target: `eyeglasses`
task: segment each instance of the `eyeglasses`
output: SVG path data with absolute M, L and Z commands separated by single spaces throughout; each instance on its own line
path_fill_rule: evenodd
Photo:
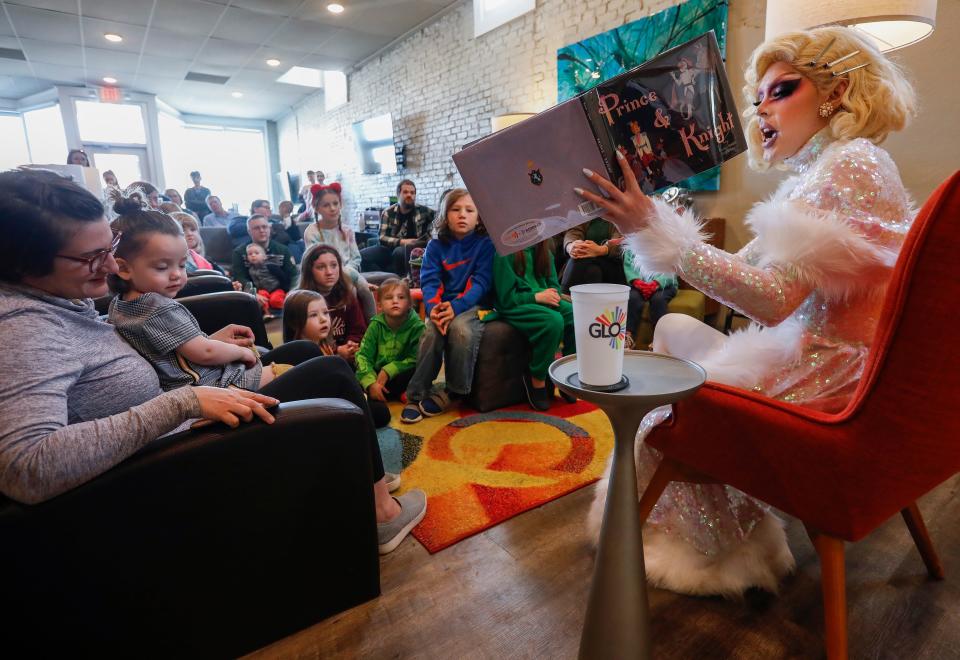
M 79 257 L 62 254 L 56 254 L 55 256 L 72 261 L 86 264 L 91 274 L 98 272 L 103 266 L 108 256 L 113 255 L 117 249 L 123 232 L 114 232 L 110 247 L 106 249 L 102 249 L 95 252 L 90 257 Z

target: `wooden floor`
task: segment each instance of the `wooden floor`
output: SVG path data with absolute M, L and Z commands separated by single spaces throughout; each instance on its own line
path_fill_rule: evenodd
M 430 556 L 412 537 L 382 560 L 382 597 L 331 618 L 250 655 L 254 658 L 575 658 L 593 560 L 583 522 L 595 488 L 591 485 Z M 960 481 L 958 475 L 921 500 L 920 506 L 947 573 L 946 582 L 930 581 L 899 515 L 859 543 L 846 546 L 851 658 L 930 659 L 960 658 Z M 798 563 L 797 573 L 785 581 L 779 596 L 751 592 L 744 601 L 686 597 L 655 589 L 650 591 L 654 658 L 822 658 L 822 616 L 818 561 L 799 523 L 790 521 L 787 532 Z

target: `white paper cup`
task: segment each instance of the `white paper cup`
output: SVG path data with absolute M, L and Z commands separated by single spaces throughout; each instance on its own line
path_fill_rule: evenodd
M 570 290 L 573 308 L 578 364 L 578 377 L 581 383 L 588 386 L 601 387 L 613 385 L 621 381 L 622 375 L 629 287 L 616 284 L 598 283 L 573 286 Z

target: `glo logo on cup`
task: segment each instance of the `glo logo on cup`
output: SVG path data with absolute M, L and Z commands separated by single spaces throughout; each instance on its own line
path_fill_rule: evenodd
M 619 349 L 625 338 L 625 327 L 626 313 L 621 307 L 617 306 L 613 311 L 607 309 L 592 322 L 589 326 L 588 331 L 591 337 L 598 338 L 609 339 L 609 344 L 612 349 Z

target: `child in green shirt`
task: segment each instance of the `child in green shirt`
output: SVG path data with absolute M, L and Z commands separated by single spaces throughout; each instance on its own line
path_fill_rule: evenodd
M 484 317 L 484 323 L 499 318 L 520 330 L 528 339 L 531 346 L 531 357 L 528 376 L 524 378 L 529 403 L 536 410 L 548 410 L 550 406 L 546 381 L 548 368 L 554 359 L 562 339 L 563 355 L 575 353 L 575 341 L 572 306 L 568 301 L 561 298 L 553 256 L 546 240 L 516 253 L 506 256 L 495 255 L 493 262 L 493 271 L 495 298 L 495 311 Z
M 419 343 L 425 327 L 423 322 L 412 308 L 410 289 L 406 282 L 396 278 L 389 278 L 380 285 L 377 293 L 381 312 L 372 318 L 356 354 L 357 376 L 361 386 L 367 393 L 371 407 L 385 407 L 388 395 L 398 398 L 405 391 L 416 366 Z

